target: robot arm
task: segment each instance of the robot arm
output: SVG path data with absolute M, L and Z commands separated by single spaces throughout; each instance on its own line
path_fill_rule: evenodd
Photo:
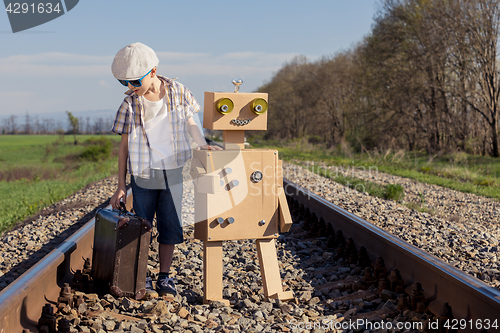
M 282 161 L 277 159 L 277 164 L 276 173 L 278 188 L 278 200 L 279 222 L 279 227 L 281 232 L 288 232 L 293 224 L 292 220 L 283 186 L 283 174 Z
M 212 173 L 208 174 L 206 169 L 198 158 L 192 158 L 191 165 L 190 174 L 194 181 L 196 185 L 197 190 L 199 193 L 214 194 L 220 193 L 220 176 L 216 173 Z
M 293 223 L 291 217 L 284 190 L 282 186 L 279 189 L 278 203 L 279 217 L 279 221 L 280 231 L 283 232 L 288 232 L 290 229 Z

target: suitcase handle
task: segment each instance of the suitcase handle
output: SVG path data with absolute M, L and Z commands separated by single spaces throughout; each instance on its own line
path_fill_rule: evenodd
M 129 213 L 124 202 L 120 201 L 120 205 L 119 210 L 123 213 Z
M 138 216 L 136 217 L 141 220 L 142 226 L 146 232 L 152 229 L 152 224 L 146 219 L 145 219 Z M 136 215 L 131 213 L 127 210 L 125 205 L 124 203 L 120 201 L 120 212 L 125 215 L 129 215 L 136 216 Z M 121 229 L 125 228 L 128 224 L 129 219 L 121 219 L 118 223 L 117 229 Z
M 128 211 L 125 204 L 121 201 L 120 200 L 120 205 L 117 210 L 119 211 L 120 215 L 130 216 L 140 218 L 133 213 Z

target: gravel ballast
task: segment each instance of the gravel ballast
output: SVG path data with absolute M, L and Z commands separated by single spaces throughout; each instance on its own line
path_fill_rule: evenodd
M 405 200 L 419 203 L 422 192 L 425 196 L 427 207 L 436 212 L 434 216 L 414 210 L 393 201 L 370 196 L 351 188 L 338 184 L 327 178 L 318 175 L 294 164 L 285 164 L 284 177 L 322 196 L 327 200 L 396 236 L 408 242 L 495 287 L 500 287 L 498 259 L 498 250 L 500 235 L 500 202 L 468 193 L 464 193 L 433 185 L 419 183 L 409 179 L 377 172 L 373 170 L 357 170 L 343 171 L 339 168 L 319 165 L 319 168 L 327 168 L 334 176 L 337 172 L 382 184 L 401 184 L 405 191 Z
M 368 317 L 369 321 L 358 327 L 358 332 L 385 331 L 368 326 L 375 322 L 396 327 L 397 323 L 426 322 L 427 315 L 397 307 L 398 295 L 388 290 L 379 290 L 373 286 L 365 288 L 360 284 L 365 271 L 361 268 L 346 264 L 343 259 L 335 258 L 334 250 L 328 250 L 326 237 L 312 238 L 302 229 L 303 221 L 295 220 L 291 231 L 278 239 L 277 250 L 284 287 L 294 291 L 295 300 L 286 303 L 278 300 L 267 300 L 264 296 L 254 240 L 224 242 L 224 297 L 231 300 L 229 308 L 220 303 L 202 304 L 203 287 L 202 242 L 193 238 L 194 207 L 191 182 L 186 182 L 183 201 L 183 219 L 186 242 L 177 246 L 171 271 L 177 282 L 178 295 L 145 301 L 136 301 L 125 298 L 116 299 L 110 295 L 84 295 L 85 305 L 74 309 L 62 309 L 56 316 L 70 320 L 70 332 L 156 332 L 173 331 L 186 332 L 219 331 L 223 332 L 328 331 L 352 331 L 342 328 L 342 324 Z M 407 200 L 411 200 L 413 193 L 425 193 L 427 204 L 442 217 L 417 212 L 395 202 L 371 197 L 291 164 L 284 163 L 284 177 L 324 197 L 335 204 L 453 265 L 493 286 L 498 287 L 497 245 L 500 233 L 497 225 L 499 202 L 385 174 L 370 175 L 372 181 L 404 185 Z M 23 226 L 3 234 L 0 246 L 0 289 L 6 286 L 93 216 L 96 207 L 105 203 L 114 192 L 117 181 L 115 176 L 91 185 L 48 209 L 42 215 Z M 154 279 L 158 271 L 157 242 L 152 242 L 148 267 Z M 386 330 L 393 331 L 417 332 L 421 330 Z M 455 209 L 460 201 L 462 209 Z

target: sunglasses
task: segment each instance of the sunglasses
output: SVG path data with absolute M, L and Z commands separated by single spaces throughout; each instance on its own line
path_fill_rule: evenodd
M 142 77 L 140 79 L 132 80 L 118 80 L 122 85 L 127 86 L 129 84 L 135 87 L 139 87 L 143 84 L 141 82 L 143 78 L 147 76 L 152 70 L 152 69 Z

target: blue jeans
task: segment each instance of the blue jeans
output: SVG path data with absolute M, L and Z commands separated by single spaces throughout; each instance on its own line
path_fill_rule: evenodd
M 146 179 L 135 176 L 131 176 L 131 180 L 133 199 L 133 207 L 135 214 L 152 222 L 155 215 L 157 220 L 158 240 L 159 244 L 178 244 L 183 242 L 183 232 L 181 222 L 183 184 L 182 167 L 177 169 L 167 170 L 151 170 L 151 175 L 150 179 Z

